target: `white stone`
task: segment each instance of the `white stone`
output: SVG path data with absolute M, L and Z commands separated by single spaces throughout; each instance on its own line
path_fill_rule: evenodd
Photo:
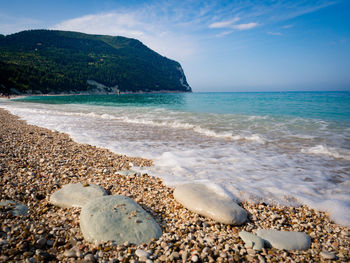
M 139 173 L 135 171 L 131 170 L 121 170 L 114 173 L 117 174 L 125 176 L 130 176 L 139 175 Z
M 201 215 L 212 219 L 218 222 L 226 224 L 239 225 L 243 224 L 247 218 L 247 212 L 235 202 L 229 198 L 222 197 L 211 190 L 203 184 L 185 184 L 176 187 L 174 191 L 174 198 L 185 207 L 192 211 Z
M 335 254 L 331 252 L 326 251 L 322 251 L 321 253 L 320 251 L 320 255 L 322 258 L 331 260 L 335 259 Z
M 139 206 L 136 202 L 125 196 L 117 195 L 112 196 L 103 196 L 90 201 L 82 209 L 80 217 L 80 227 L 84 237 L 87 241 L 92 242 L 114 241 L 118 244 L 122 244 L 126 242 L 135 244 L 148 243 L 153 238 L 158 238 L 163 234 L 159 226 L 150 215 Z M 136 219 L 141 223 L 134 223 Z
M 80 183 L 75 184 L 69 184 L 65 185 L 59 190 L 52 194 L 50 198 L 50 203 L 63 208 L 80 207 L 84 206 L 89 200 L 106 195 L 107 195 L 106 191 L 101 187 L 97 185 L 89 185 L 85 187 Z
M 260 249 L 264 248 L 264 240 L 258 236 L 251 233 L 244 231 L 242 231 L 238 234 L 245 243 L 246 247 L 250 247 L 254 249 L 255 250 L 262 250 Z
M 309 236 L 306 234 L 301 232 L 297 232 L 281 231 L 270 229 L 261 229 L 256 232 L 257 235 L 263 239 L 264 239 L 265 243 L 270 245 L 275 248 L 279 249 L 292 250 L 305 250 L 309 249 L 311 244 L 311 240 Z
M 139 258 L 143 257 L 144 258 L 148 258 L 149 254 L 149 253 L 143 250 L 139 249 L 138 248 L 135 252 L 135 253 Z
M 191 258 L 191 261 L 194 262 L 198 262 L 199 259 L 197 255 L 193 255 Z

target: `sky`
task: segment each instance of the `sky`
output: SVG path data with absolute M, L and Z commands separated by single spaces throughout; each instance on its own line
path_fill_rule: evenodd
M 283 91 L 350 90 L 350 0 L 292 0 L 288 1 L 282 0 L 233 0 L 229 1 L 169 0 L 142 1 L 137 0 L 0 0 L 0 34 L 6 35 L 29 29 L 51 29 L 75 31 L 94 34 L 118 35 L 138 39 L 150 48 L 167 57 L 181 63 L 189 83 L 194 91 Z

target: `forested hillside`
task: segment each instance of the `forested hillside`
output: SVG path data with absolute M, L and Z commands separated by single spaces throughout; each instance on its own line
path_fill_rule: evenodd
M 0 93 L 77 93 L 114 92 L 118 90 L 122 92 L 139 92 L 176 91 L 189 92 L 192 90 L 187 83 L 185 76 L 179 63 L 162 56 L 147 47 L 137 40 L 123 37 L 117 37 L 98 35 L 90 35 L 76 32 L 41 30 L 29 30 L 6 36 L 0 35 Z

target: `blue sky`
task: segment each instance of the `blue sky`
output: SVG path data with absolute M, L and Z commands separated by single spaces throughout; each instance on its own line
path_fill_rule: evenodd
M 2 0 L 0 11 L 0 33 L 5 35 L 28 29 L 54 29 L 78 31 L 87 33 L 117 35 L 136 38 L 159 53 L 180 62 L 183 67 L 189 83 L 195 91 L 263 91 L 296 90 L 350 90 L 350 0 L 336 0 L 332 1 L 318 0 L 284 1 L 280 0 L 266 1 L 235 1 L 197 1 L 193 0 L 183 1 L 170 0 L 166 1 L 108 0 Z

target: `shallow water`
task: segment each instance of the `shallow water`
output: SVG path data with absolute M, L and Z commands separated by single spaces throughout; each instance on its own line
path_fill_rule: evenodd
M 147 169 L 150 174 L 163 178 L 166 184 L 173 185 L 190 181 L 199 181 L 207 184 L 220 193 L 240 199 L 253 200 L 294 205 L 302 203 L 314 208 L 328 211 L 338 223 L 350 225 L 350 92 L 298 92 L 292 93 L 204 93 L 182 94 L 155 94 L 108 96 L 55 96 L 29 97 L 18 100 L 0 100 L 0 107 L 4 108 L 33 124 L 68 133 L 78 142 L 91 144 L 110 149 L 114 152 L 154 159 L 155 166 Z

